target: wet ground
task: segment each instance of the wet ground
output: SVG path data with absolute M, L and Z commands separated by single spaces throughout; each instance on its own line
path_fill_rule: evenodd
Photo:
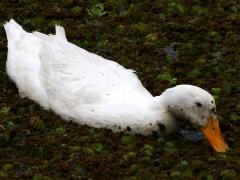
M 121 133 L 113 133 L 109 130 L 80 126 L 71 122 L 66 122 L 52 113 L 44 110 L 31 100 L 20 98 L 15 85 L 9 79 L 5 71 L 5 65 L 7 49 L 6 37 L 2 25 L 0 29 L 0 125 L 0 179 L 32 179 L 36 180 L 49 179 L 114 179 L 127 179 L 131 180 L 144 179 L 239 179 L 240 155 L 240 50 L 240 5 L 238 0 L 205 1 L 195 0 L 159 0 L 147 1 L 107 0 L 103 1 L 93 0 L 53 0 L 49 1 L 21 0 L 0 0 L 0 21 L 1 25 L 12 17 L 28 31 L 37 30 L 46 33 L 53 33 L 55 23 L 65 26 L 68 40 L 90 51 L 109 59 L 113 59 L 128 68 L 135 69 L 143 83 L 152 94 L 159 95 L 163 90 L 176 84 L 188 83 L 202 87 L 212 93 L 216 99 L 219 114 L 221 118 L 221 127 L 225 138 L 230 147 L 230 151 L 225 154 L 216 153 L 205 140 L 199 138 L 195 141 L 177 134 L 169 137 L 161 137 L 157 135 L 146 137 L 139 135 L 128 135 Z

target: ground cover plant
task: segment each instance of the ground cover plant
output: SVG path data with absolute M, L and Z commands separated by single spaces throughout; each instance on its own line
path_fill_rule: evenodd
M 95 0 L 52 0 L 48 1 L 32 0 L 0 0 L 0 7 L 0 140 L 0 179 L 32 179 L 36 180 L 49 179 L 113 179 L 127 179 L 131 180 L 146 179 L 239 179 L 240 155 L 240 30 L 240 6 L 237 0 L 204 1 L 196 0 L 154 0 L 150 1 L 106 0 L 101 1 Z M 7 53 L 7 40 L 2 24 L 10 18 L 14 19 L 28 31 L 37 30 L 48 34 L 54 32 L 54 25 L 59 24 L 65 27 L 68 40 L 83 48 L 107 58 L 118 62 L 128 68 L 135 69 L 144 86 L 154 95 L 158 95 L 166 88 L 185 83 L 200 86 L 213 94 L 216 100 L 218 113 L 221 118 L 221 129 L 230 148 L 229 152 L 225 154 L 217 153 L 210 147 L 206 140 L 197 140 L 189 139 L 178 134 L 167 137 L 161 137 L 158 133 L 147 137 L 140 135 L 130 135 L 122 133 L 114 133 L 106 129 L 95 129 L 90 127 L 78 125 L 72 122 L 67 122 L 51 112 L 46 111 L 29 99 L 20 98 L 15 84 L 9 80 L 5 68 Z

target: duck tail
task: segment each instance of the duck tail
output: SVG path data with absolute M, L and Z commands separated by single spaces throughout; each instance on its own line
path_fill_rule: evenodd
M 5 29 L 8 41 L 8 42 L 13 41 L 17 41 L 19 40 L 22 33 L 25 32 L 22 27 L 23 26 L 21 26 L 12 19 L 10 21 L 5 23 L 4 25 L 4 29 Z
M 56 37 L 62 39 L 62 40 L 66 40 L 67 42 L 67 40 L 64 28 L 62 26 L 56 25 L 55 27 L 56 33 Z

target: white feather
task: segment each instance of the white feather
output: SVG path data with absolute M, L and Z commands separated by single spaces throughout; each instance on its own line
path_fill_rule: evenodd
M 135 132 L 146 134 L 150 133 L 154 130 L 158 130 L 158 123 L 162 123 L 167 127 L 167 131 L 170 132 L 174 130 L 176 125 L 176 121 L 174 117 L 168 110 L 165 101 L 170 97 L 163 98 L 163 96 L 153 97 L 142 85 L 133 70 L 126 69 L 117 63 L 103 58 L 78 47 L 67 41 L 64 28 L 60 26 L 56 26 L 56 35 L 46 35 L 38 32 L 28 33 L 21 28 L 14 20 L 11 20 L 4 25 L 7 34 L 8 42 L 8 48 L 7 71 L 10 77 L 16 84 L 21 94 L 37 102 L 46 109 L 50 109 L 67 120 L 72 120 L 80 124 L 86 124 L 97 128 L 102 127 L 110 128 L 114 131 L 121 131 L 129 127 Z M 212 98 L 207 96 L 207 100 Z

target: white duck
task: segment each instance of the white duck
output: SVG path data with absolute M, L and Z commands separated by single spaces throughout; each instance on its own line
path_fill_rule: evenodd
M 67 41 L 63 27 L 56 26 L 56 35 L 46 35 L 38 32 L 28 33 L 18 24 L 13 20 L 11 20 L 4 25 L 7 34 L 8 44 L 8 56 L 6 65 L 8 76 L 15 82 L 22 97 L 27 97 L 37 102 L 46 109 L 51 110 L 66 120 L 72 120 L 80 124 L 85 124 L 96 128 L 105 127 L 117 131 L 123 131 L 127 129 L 137 133 L 148 134 L 159 129 L 159 124 L 164 125 L 167 133 L 171 133 L 178 129 L 178 120 L 185 119 L 200 127 L 203 133 L 217 152 L 225 152 L 228 148 L 221 134 L 216 114 L 216 110 L 214 98 L 206 91 L 198 87 L 190 85 L 181 85 L 168 89 L 159 96 L 153 97 L 143 86 L 134 71 L 127 69 L 115 62 L 103 58 L 95 54 L 89 52 Z

